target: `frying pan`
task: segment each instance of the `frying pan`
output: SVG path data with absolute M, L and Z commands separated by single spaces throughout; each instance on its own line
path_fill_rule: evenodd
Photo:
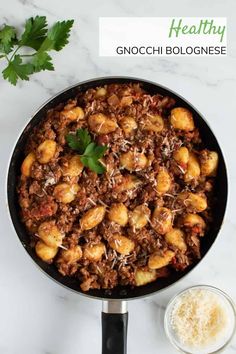
M 228 188 L 226 168 L 221 149 L 212 131 L 200 113 L 189 103 L 185 99 L 168 89 L 153 82 L 135 78 L 125 77 L 108 77 L 90 80 L 80 83 L 68 88 L 56 95 L 44 104 L 34 115 L 23 131 L 18 140 L 15 147 L 10 161 L 7 184 L 8 205 L 12 221 L 17 234 L 26 251 L 34 261 L 51 279 L 81 295 L 89 297 L 103 300 L 102 323 L 102 354 L 126 354 L 128 313 L 127 310 L 127 300 L 143 297 L 156 293 L 175 283 L 182 278 L 194 268 L 200 262 L 197 261 L 183 272 L 177 272 L 173 273 L 167 278 L 161 278 L 154 282 L 144 286 L 131 288 L 119 286 L 111 290 L 97 289 L 90 290 L 84 294 L 81 290 L 78 281 L 72 278 L 63 276 L 59 273 L 54 265 L 49 265 L 40 260 L 30 246 L 26 229 L 20 219 L 19 212 L 18 198 L 16 190 L 17 180 L 20 173 L 20 167 L 24 157 L 23 151 L 27 139 L 33 128 L 45 117 L 48 110 L 67 100 L 76 96 L 79 91 L 83 92 L 90 88 L 107 84 L 116 83 L 141 83 L 143 87 L 148 93 L 153 94 L 157 93 L 173 97 L 176 101 L 176 105 L 188 108 L 193 112 L 195 124 L 199 129 L 205 146 L 211 150 L 217 151 L 219 155 L 219 163 L 218 174 L 216 178 L 216 183 L 217 199 L 213 211 L 213 215 L 214 221 L 211 228 L 201 241 L 201 248 L 202 258 L 204 257 L 214 242 L 219 232 L 222 223 L 226 208 Z

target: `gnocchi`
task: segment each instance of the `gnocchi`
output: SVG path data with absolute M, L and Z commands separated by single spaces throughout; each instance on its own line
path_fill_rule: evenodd
M 170 245 L 172 245 L 179 249 L 181 251 L 186 252 L 187 248 L 187 246 L 184 238 L 184 234 L 182 230 L 178 228 L 174 228 L 165 234 L 165 238 L 166 242 Z
M 217 169 L 218 165 L 218 160 L 219 160 L 217 152 L 207 150 L 203 150 L 200 156 L 201 172 L 203 176 L 215 176 L 216 174 Z
M 103 206 L 96 206 L 96 207 L 89 209 L 82 217 L 80 221 L 81 229 L 84 230 L 89 230 L 93 228 L 99 224 L 104 218 L 106 212 L 106 208 Z
M 119 253 L 123 255 L 127 255 L 129 254 L 133 251 L 135 246 L 134 241 L 125 236 L 119 234 L 115 234 L 109 239 L 109 243 L 110 247 Z
M 150 115 L 146 117 L 146 120 L 143 125 L 143 129 L 148 131 L 152 131 L 158 133 L 160 133 L 164 128 L 164 122 L 163 118 L 159 115 Z
M 59 248 L 55 247 L 54 248 L 47 245 L 43 242 L 42 241 L 38 241 L 35 246 L 35 251 L 38 257 L 44 261 L 44 262 L 51 263 L 53 259 L 56 255 L 58 251 L 58 249 Z
M 32 166 L 36 159 L 36 157 L 34 153 L 32 152 L 28 154 L 25 158 L 21 166 L 21 172 L 24 176 L 29 177 L 30 175 Z
M 83 165 L 80 159 L 80 156 L 78 155 L 72 156 L 69 160 L 67 165 L 63 166 L 62 170 L 63 176 L 75 177 L 78 176 L 82 173 L 83 169 Z
M 126 206 L 122 203 L 116 203 L 112 204 L 108 214 L 108 219 L 111 221 L 113 221 L 118 224 L 122 226 L 124 226 L 127 224 L 128 220 L 128 210 Z
M 116 94 L 112 94 L 112 95 L 108 97 L 107 101 L 110 106 L 118 106 L 120 103 L 120 101 L 117 95 Z
M 89 126 L 92 131 L 100 135 L 104 134 L 108 134 L 115 131 L 117 128 L 117 123 L 113 120 L 109 118 L 105 115 L 101 113 L 97 113 L 89 116 L 88 121 Z
M 184 206 L 188 207 L 193 210 L 192 211 L 196 212 L 200 212 L 204 211 L 207 207 L 207 201 L 206 196 L 202 193 L 195 193 L 184 191 L 185 192 L 181 192 L 178 196 L 178 199 L 183 201 Z
M 166 234 L 172 227 L 172 214 L 171 210 L 165 207 L 161 207 L 157 206 L 154 210 L 151 221 L 152 221 L 152 225 L 153 227 L 156 231 L 157 232 L 162 235 Z
M 126 116 L 120 120 L 120 125 L 124 132 L 126 137 L 132 134 L 138 127 L 138 126 L 134 118 L 127 116 Z
M 187 166 L 187 170 L 184 176 L 184 178 L 185 182 L 189 182 L 193 180 L 197 180 L 199 178 L 200 174 L 200 166 L 197 157 L 194 153 L 190 152 L 189 157 L 188 163 Z
M 204 220 L 200 215 L 196 214 L 189 214 L 191 213 L 187 214 L 183 217 L 183 222 L 184 226 L 193 227 L 197 225 L 201 227 L 203 229 L 205 229 L 206 225 L 205 221 Z
M 115 186 L 115 191 L 119 193 L 121 193 L 125 191 L 134 189 L 136 188 L 142 183 L 136 176 L 132 175 L 127 175 L 122 177 L 122 182 Z
M 39 228 L 38 229 L 38 235 L 40 238 L 47 246 L 55 248 L 61 246 L 64 235 L 62 234 L 58 228 L 55 223 L 55 220 L 50 220 L 52 221 L 46 221 L 40 224 Z
M 78 262 L 82 257 L 82 250 L 80 246 L 78 245 L 72 248 L 66 249 L 62 249 L 61 252 L 61 258 L 68 264 L 72 264 Z
M 99 87 L 96 91 L 96 96 L 97 98 L 104 97 L 107 95 L 107 91 L 106 88 L 102 87 L 100 89 Z
M 97 262 L 97 261 L 101 260 L 102 257 L 106 250 L 104 243 L 100 242 L 100 243 L 93 245 L 86 245 L 84 248 L 84 258 L 89 260 Z
M 61 112 L 61 115 L 70 121 L 75 121 L 83 119 L 85 114 L 84 115 L 84 111 L 81 107 L 77 106 L 76 107 L 65 109 Z
M 157 278 L 157 274 L 155 269 L 150 270 L 150 269 L 148 270 L 140 268 L 138 268 L 135 272 L 135 285 L 137 286 L 141 286 L 147 284 L 156 280 Z
M 158 172 L 156 181 L 157 181 L 156 189 L 159 194 L 164 194 L 168 192 L 170 190 L 172 182 L 171 177 L 166 168 L 164 167 L 162 167 L 159 172 Z
M 145 154 L 136 152 L 134 151 L 129 151 L 129 152 L 121 154 L 120 158 L 120 162 L 121 166 L 130 171 L 138 171 L 143 169 L 147 166 L 148 162 L 148 160 Z
M 195 129 L 192 113 L 187 109 L 182 107 L 178 107 L 171 110 L 171 114 L 170 118 L 171 124 L 174 128 L 175 129 L 186 131 L 191 131 Z
M 151 269 L 158 269 L 167 266 L 171 261 L 175 255 L 175 252 L 171 251 L 172 250 L 168 250 L 162 255 L 155 253 L 151 255 L 150 256 L 148 262 L 148 267 Z
M 46 140 L 40 144 L 37 149 L 37 160 L 42 164 L 46 164 L 51 160 L 52 160 L 56 152 L 57 145 L 55 141 L 51 140 Z
M 140 229 L 144 227 L 148 222 L 150 217 L 151 212 L 149 208 L 145 205 L 143 204 L 134 208 L 134 210 L 129 212 L 129 225 L 135 229 Z
M 123 107 L 130 106 L 132 104 L 133 100 L 134 99 L 130 96 L 124 96 L 121 98 L 120 105 Z
M 187 165 L 187 164 L 189 160 L 189 152 L 188 148 L 187 148 L 183 146 L 183 147 L 178 148 L 173 154 L 173 156 L 174 160 L 178 163 L 183 167 L 183 166 Z
M 53 192 L 54 196 L 57 200 L 59 202 L 66 204 L 71 203 L 76 197 L 76 195 L 79 190 L 79 185 L 77 184 L 73 184 L 71 185 L 67 183 L 61 183 L 57 185 L 56 185 Z

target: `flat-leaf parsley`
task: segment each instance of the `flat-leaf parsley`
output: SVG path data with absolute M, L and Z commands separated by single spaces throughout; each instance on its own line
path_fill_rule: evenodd
M 54 70 L 51 56 L 47 53 L 52 50 L 59 51 L 67 44 L 70 33 L 74 20 L 72 20 L 57 22 L 48 30 L 47 25 L 47 21 L 45 16 L 37 16 L 28 19 L 25 24 L 24 31 L 18 39 L 16 29 L 13 27 L 5 24 L 0 30 L 0 59 L 6 58 L 8 65 L 2 72 L 4 79 L 8 80 L 11 84 L 15 85 L 19 79 L 28 81 L 31 74 L 45 70 Z M 34 51 L 31 53 L 24 54 L 22 50 L 27 47 Z
M 82 164 L 87 167 L 91 170 L 99 174 L 101 174 L 106 170 L 99 160 L 104 154 L 107 149 L 107 146 L 96 145 L 96 143 L 92 141 L 91 137 L 89 133 L 86 129 L 78 129 L 75 134 L 69 134 L 66 136 L 66 140 L 70 148 L 74 150 L 78 151 Z

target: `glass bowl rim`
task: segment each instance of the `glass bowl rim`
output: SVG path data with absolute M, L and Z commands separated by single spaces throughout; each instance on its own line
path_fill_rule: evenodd
M 227 302 L 232 310 L 234 318 L 234 323 L 232 331 L 232 333 L 228 339 L 221 347 L 214 351 L 208 353 L 211 354 L 215 354 L 219 353 L 229 345 L 233 338 L 236 332 L 236 306 L 232 298 L 226 293 L 220 289 L 211 285 L 201 284 L 199 285 L 194 285 L 186 288 L 180 291 L 171 298 L 166 307 L 164 317 L 164 329 L 166 336 L 170 342 L 175 348 L 183 353 L 188 354 L 192 354 L 192 352 L 184 350 L 181 346 L 178 346 L 178 345 L 171 335 L 169 331 L 168 324 L 169 324 L 168 315 L 169 310 L 176 300 L 176 299 L 180 297 L 185 293 L 190 290 L 199 288 L 208 289 L 215 293 L 217 293 L 223 297 Z

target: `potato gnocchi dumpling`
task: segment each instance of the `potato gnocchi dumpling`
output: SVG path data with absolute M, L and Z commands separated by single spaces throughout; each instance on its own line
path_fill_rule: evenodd
M 77 246 L 67 249 L 62 249 L 60 255 L 61 260 L 65 261 L 66 263 L 71 264 L 78 262 L 82 257 L 83 254 L 82 251 L 81 247 L 78 245 Z
M 102 88 L 98 88 L 96 91 L 96 96 L 97 98 L 104 97 L 107 95 L 107 91 L 106 88 L 100 87 Z
M 145 205 L 143 204 L 134 208 L 134 210 L 129 212 L 129 224 L 135 229 L 140 229 L 144 227 L 148 223 L 150 216 L 151 212 L 149 208 Z
M 174 228 L 165 234 L 165 239 L 168 244 L 171 245 L 175 246 L 175 247 L 184 252 L 186 252 L 187 248 L 187 246 L 184 237 L 184 233 L 181 229 L 177 228 Z
M 207 150 L 203 150 L 201 153 L 200 157 L 201 169 L 201 174 L 204 176 L 215 176 L 217 171 L 218 163 L 218 156 L 217 152 Z
M 138 268 L 135 272 L 135 285 L 137 286 L 141 286 L 147 284 L 156 280 L 157 278 L 157 274 L 155 269 L 150 270 L 152 269 L 145 270 L 147 269 Z
M 195 212 L 200 212 L 204 211 L 207 207 L 207 200 L 206 196 L 202 193 L 195 193 L 184 191 L 185 192 L 181 192 L 178 196 L 179 200 L 183 201 L 184 206 L 190 208 Z
M 113 94 L 109 96 L 107 100 L 107 103 L 111 106 L 116 107 L 114 106 L 119 106 L 120 102 L 120 101 L 119 97 L 115 94 Z
M 194 127 L 194 122 L 192 114 L 188 109 L 182 107 L 178 107 L 171 110 L 171 114 L 170 118 L 171 124 L 174 128 L 175 129 L 186 131 L 190 131 L 194 130 L 195 126 Z
M 82 172 L 84 167 L 80 159 L 80 157 L 79 155 L 75 155 L 68 160 L 67 164 L 62 167 L 62 170 L 63 176 L 75 177 L 80 175 Z
M 22 175 L 27 176 L 25 177 L 29 177 L 31 172 L 31 169 L 33 164 L 36 160 L 36 156 L 35 156 L 34 152 L 32 152 L 28 154 L 25 158 L 21 166 L 21 171 Z
M 63 203 L 67 204 L 72 202 L 76 197 L 76 195 L 79 190 L 79 185 L 77 184 L 73 184 L 71 185 L 67 183 L 61 183 L 57 185 L 56 185 L 53 193 L 57 201 Z
M 82 217 L 80 221 L 80 223 L 82 230 L 89 230 L 95 227 L 96 226 L 100 223 L 101 223 L 104 218 L 106 212 L 106 208 L 103 206 L 96 206 L 96 207 L 89 209 Z
M 133 133 L 138 127 L 138 126 L 134 118 L 127 116 L 126 116 L 120 120 L 120 125 L 124 132 L 126 137 L 127 137 Z
M 123 255 L 129 255 L 134 249 L 135 245 L 134 241 L 125 236 L 119 234 L 115 234 L 109 239 L 109 243 L 110 247 L 119 253 Z
M 101 259 L 103 255 L 106 251 L 106 247 L 105 247 L 104 243 L 100 242 L 100 243 L 93 245 L 88 245 L 90 244 L 85 245 L 84 249 L 84 253 L 83 255 L 85 259 L 89 259 L 88 260 L 97 262 L 97 261 L 101 260 Z
M 172 250 L 168 250 L 162 255 L 161 255 L 157 253 L 152 254 L 149 258 L 148 265 L 149 268 L 152 269 L 158 269 L 166 266 L 170 263 L 172 259 L 175 255 L 175 252 L 171 251 Z
M 148 162 L 147 158 L 145 155 L 145 154 L 134 151 L 129 151 L 129 152 L 121 154 L 120 158 L 120 162 L 121 166 L 130 171 L 138 171 L 143 169 L 147 166 Z
M 58 251 L 58 248 L 56 247 L 51 247 L 47 245 L 43 242 L 42 241 L 38 241 L 36 244 L 35 249 L 35 253 L 36 251 L 37 256 L 45 262 L 50 263 L 54 260 L 53 259 L 56 255 Z
M 130 96 L 123 96 L 120 101 L 120 105 L 123 107 L 130 106 L 132 104 L 133 100 L 134 99 Z
M 118 224 L 122 226 L 124 226 L 127 224 L 128 220 L 128 210 L 126 206 L 122 203 L 115 203 L 113 204 L 112 204 L 110 209 L 108 213 L 108 217 L 110 221 L 113 221 Z
M 196 154 L 195 154 L 191 152 L 190 151 L 189 158 L 187 165 L 187 170 L 184 176 L 184 178 L 185 182 L 189 182 L 193 180 L 197 180 L 199 178 L 200 174 L 200 165 L 197 158 Z
M 46 140 L 40 144 L 37 149 L 37 154 L 36 152 L 37 160 L 42 164 L 46 164 L 52 160 L 56 152 L 57 145 L 55 141 L 51 140 Z
M 201 227 L 203 229 L 205 229 L 206 225 L 205 221 L 204 220 L 200 215 L 196 214 L 189 214 L 191 213 L 187 214 L 183 217 L 183 222 L 184 226 L 191 227 L 193 227 L 197 225 Z
M 172 182 L 171 177 L 166 168 L 165 167 L 161 167 L 160 170 L 157 175 L 157 180 L 156 178 L 157 183 L 156 188 L 159 194 L 164 194 L 168 192 L 170 190 Z
M 122 177 L 122 182 L 115 186 L 115 191 L 119 193 L 121 193 L 125 191 L 130 191 L 128 190 L 136 189 L 142 182 L 136 176 L 132 175 L 127 175 Z
M 183 167 L 183 166 L 187 165 L 187 164 L 189 160 L 189 151 L 187 147 L 181 146 L 183 147 L 181 147 L 174 151 L 173 156 L 174 160 L 178 163 Z
M 62 116 L 71 121 L 75 121 L 80 120 L 84 118 L 84 112 L 82 108 L 77 106 L 72 108 L 68 107 L 66 108 L 68 109 L 64 109 L 61 113 Z
M 52 221 L 46 221 L 40 224 L 39 228 L 38 229 L 38 235 L 40 238 L 47 246 L 55 248 L 61 246 L 64 235 L 58 228 L 55 220 L 50 220 Z
M 160 234 L 163 235 L 167 233 L 172 227 L 172 218 L 173 218 L 171 210 L 165 207 L 161 207 L 157 206 L 154 210 L 153 214 L 152 215 L 152 220 L 151 218 L 153 228 Z
M 90 115 L 88 119 L 88 123 L 91 130 L 99 135 L 106 134 L 108 134 L 115 131 L 117 128 L 117 124 L 116 122 L 105 115 L 101 113 L 97 113 L 97 114 Z
M 143 129 L 148 131 L 152 131 L 158 133 L 160 133 L 164 128 L 164 122 L 163 118 L 159 115 L 148 115 L 143 125 L 142 126 Z

